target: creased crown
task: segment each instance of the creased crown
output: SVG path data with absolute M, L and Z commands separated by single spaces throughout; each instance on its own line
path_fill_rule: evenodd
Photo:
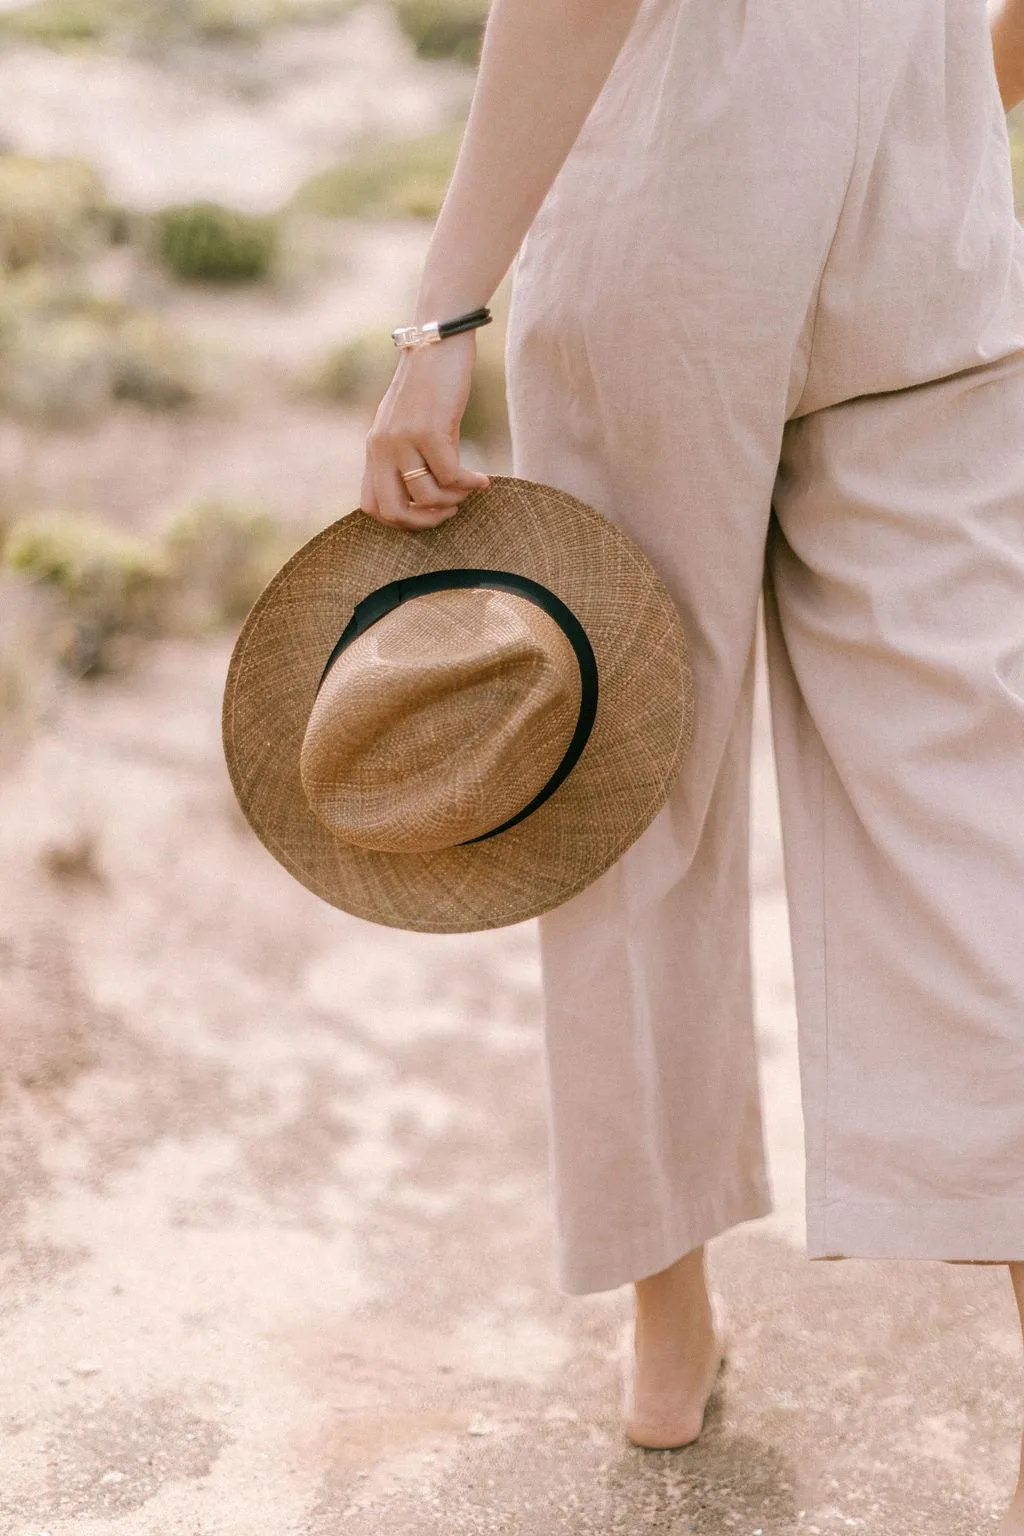
M 559 625 L 530 599 L 502 591 L 478 588 L 443 591 L 412 598 L 372 625 L 340 654 L 324 681 L 310 714 L 300 754 L 300 777 L 310 809 L 335 835 L 359 847 L 392 852 L 425 852 L 450 847 L 494 829 L 527 805 L 547 782 L 564 755 L 579 716 L 581 684 L 575 652 Z

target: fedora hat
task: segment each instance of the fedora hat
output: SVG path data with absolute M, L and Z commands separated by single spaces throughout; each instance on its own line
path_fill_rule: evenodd
M 249 825 L 275 858 L 303 885 L 335 907 L 386 926 L 430 932 L 475 931 L 536 917 L 587 887 L 627 849 L 659 811 L 693 735 L 693 686 L 684 632 L 673 599 L 642 550 L 602 514 L 567 492 L 532 480 L 494 474 L 489 485 L 467 495 L 454 516 L 426 531 L 387 526 L 357 509 L 313 536 L 273 577 L 247 616 L 232 652 L 223 699 L 223 745 L 233 788 Z

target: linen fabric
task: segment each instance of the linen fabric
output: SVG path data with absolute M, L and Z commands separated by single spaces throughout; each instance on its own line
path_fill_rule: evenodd
M 604 1290 L 657 1271 L 719 1232 L 772 1211 L 761 1118 L 749 951 L 748 814 L 754 644 L 762 594 L 797 998 L 809 1257 L 1024 1260 L 1024 231 L 1014 217 L 1008 142 L 981 0 L 645 0 L 624 48 L 514 260 L 506 365 L 514 472 L 563 487 L 602 510 L 645 549 L 678 603 L 689 642 L 697 708 L 693 747 L 660 814 L 597 883 L 540 919 L 551 1166 L 559 1284 L 570 1293 Z

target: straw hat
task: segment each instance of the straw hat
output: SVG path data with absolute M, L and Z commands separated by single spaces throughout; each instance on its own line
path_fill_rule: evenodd
M 309 539 L 272 579 L 249 614 L 233 649 L 223 703 L 223 743 L 232 784 L 248 822 L 271 853 L 303 885 L 336 907 L 386 926 L 430 932 L 472 931 L 516 923 L 551 909 L 591 884 L 638 837 L 660 808 L 693 734 L 693 689 L 685 640 L 674 602 L 643 552 L 602 514 L 564 491 L 531 480 L 494 474 L 489 486 L 468 494 L 455 516 L 427 531 L 386 526 L 357 509 Z

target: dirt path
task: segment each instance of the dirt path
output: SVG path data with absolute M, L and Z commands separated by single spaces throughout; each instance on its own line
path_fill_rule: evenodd
M 219 753 L 218 707 L 227 647 L 157 646 L 135 676 L 73 691 L 4 790 L 0 858 L 5 901 L 0 942 L 7 1050 L 20 1041 L 4 1089 L 0 1533 L 10 1536 L 450 1536 L 454 1533 L 762 1532 L 977 1533 L 1013 1474 L 1020 1347 L 1005 1272 L 894 1264 L 808 1265 L 802 1256 L 800 1135 L 790 985 L 764 706 L 758 727 L 754 877 L 764 1083 L 778 1212 L 713 1244 L 712 1273 L 733 1306 L 734 1353 L 699 1447 L 658 1458 L 630 1449 L 619 1435 L 616 1334 L 628 1313 L 628 1291 L 565 1298 L 552 1283 L 535 925 L 461 937 L 399 934 L 336 913 L 299 888 L 253 840 L 235 808 Z

